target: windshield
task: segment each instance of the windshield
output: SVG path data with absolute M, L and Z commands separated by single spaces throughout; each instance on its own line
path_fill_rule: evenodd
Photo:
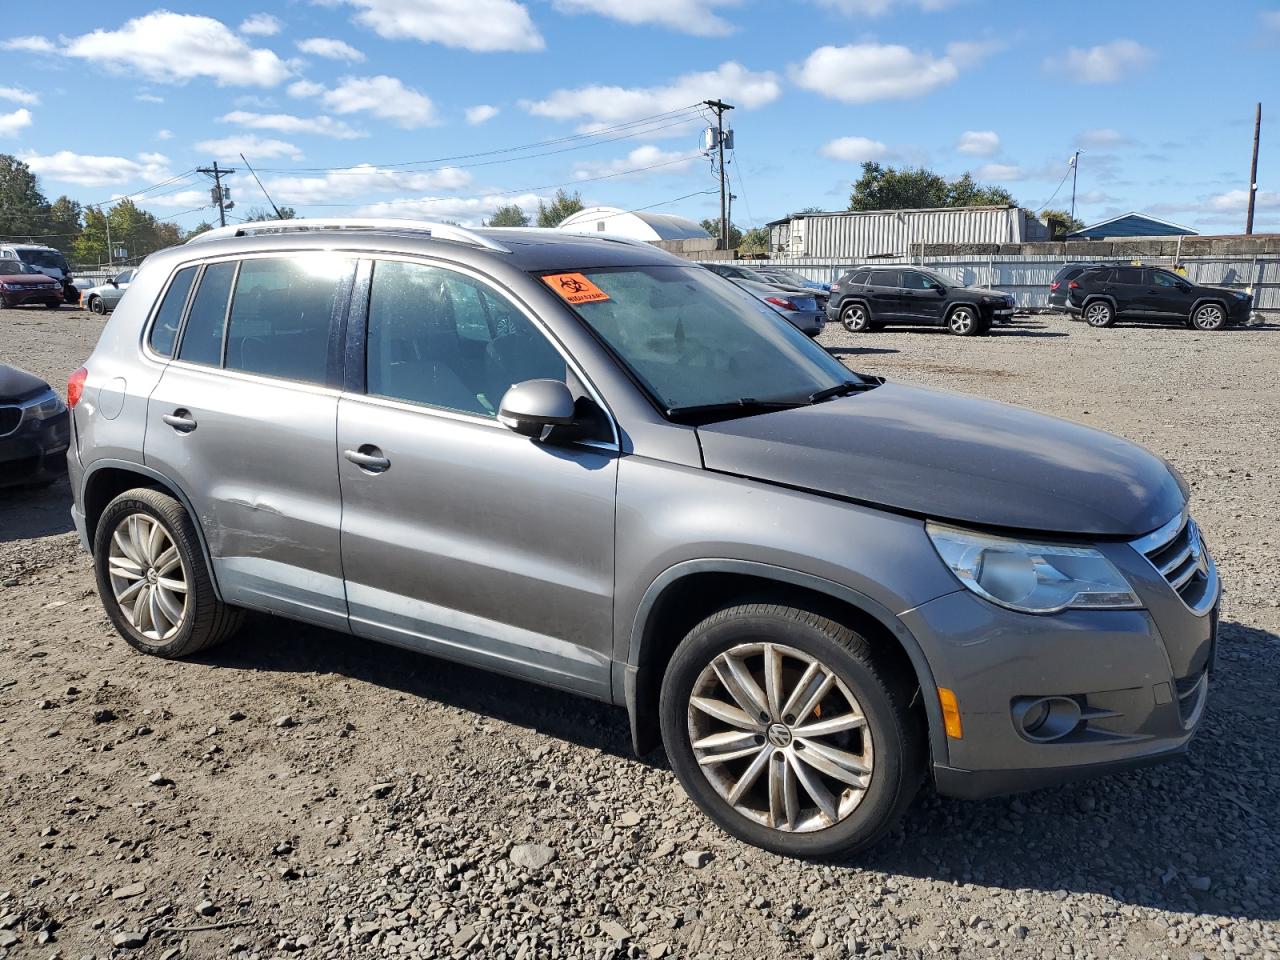
M 17 250 L 18 254 L 22 261 L 39 267 L 56 268 L 65 271 L 67 270 L 67 262 L 65 256 L 56 250 Z
M 19 260 L 7 258 L 0 258 L 0 274 L 7 275 L 25 275 L 38 274 L 41 272 L 28 266 Z
M 634 267 L 587 269 L 580 272 L 600 291 L 587 302 L 577 302 L 576 311 L 611 348 L 663 410 L 737 403 L 743 400 L 804 403 L 812 394 L 861 379 L 775 312 L 701 268 L 674 266 L 638 266 Z

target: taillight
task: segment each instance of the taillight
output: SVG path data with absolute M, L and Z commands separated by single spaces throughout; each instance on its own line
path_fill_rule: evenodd
M 1058 290 L 1060 286 L 1060 282 L 1055 280 L 1055 281 L 1051 282 L 1050 291 L 1054 291 Z
M 69 377 L 67 391 L 67 403 L 69 408 L 75 408 L 82 397 L 85 383 L 88 373 L 87 367 L 81 367 Z
M 777 308 L 796 312 L 799 308 L 791 301 L 787 299 L 776 297 L 768 297 L 764 300 Z
M 1073 280 L 1068 283 L 1068 289 L 1079 289 L 1080 285 L 1077 281 Z

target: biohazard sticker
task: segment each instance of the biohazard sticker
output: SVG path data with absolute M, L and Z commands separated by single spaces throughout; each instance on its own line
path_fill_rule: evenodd
M 573 305 L 610 300 L 609 296 L 581 273 L 567 273 L 543 276 L 542 278 L 547 285 L 569 303 Z

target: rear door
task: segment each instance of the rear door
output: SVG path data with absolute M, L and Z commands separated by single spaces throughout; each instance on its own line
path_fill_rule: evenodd
M 337 331 L 349 294 L 354 260 L 326 253 L 215 261 L 204 266 L 177 339 L 177 349 L 149 400 L 144 450 L 145 462 L 177 483 L 189 499 L 204 530 L 218 583 L 227 602 L 276 612 L 340 629 L 348 629 L 340 559 L 340 502 L 335 434 L 339 390 L 334 380 L 341 361 Z M 158 316 L 153 348 L 173 337 Z
M 548 446 L 519 436 L 497 422 L 496 413 L 505 390 L 528 379 L 562 379 L 581 395 L 583 383 L 532 317 L 484 279 L 455 265 L 388 259 L 373 263 L 366 310 L 354 315 L 348 385 L 338 407 L 338 452 L 343 502 L 342 551 L 352 632 L 604 698 L 610 689 L 614 544 L 614 501 L 618 451 L 611 424 L 603 424 L 599 441 Z
M 1112 271 L 1107 290 L 1116 301 L 1117 312 L 1135 316 L 1145 316 L 1151 312 L 1151 302 L 1145 284 L 1144 269 L 1140 267 L 1117 267 Z
M 877 322 L 898 322 L 902 319 L 903 307 L 900 287 L 899 270 L 873 269 L 868 280 L 867 295 L 873 319 Z

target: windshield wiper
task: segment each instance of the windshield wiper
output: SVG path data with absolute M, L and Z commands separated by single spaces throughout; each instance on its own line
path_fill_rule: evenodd
M 846 381 L 815 392 L 809 395 L 807 399 L 809 404 L 815 404 L 825 400 L 871 389 L 879 384 L 869 382 L 857 381 Z
M 713 418 L 720 415 L 731 415 L 747 416 L 757 413 L 785 409 L 790 409 L 806 405 L 806 401 L 779 401 L 759 400 L 748 396 L 732 401 L 707 404 L 670 407 L 665 412 L 668 417 L 675 420 L 686 420 L 702 418 Z

